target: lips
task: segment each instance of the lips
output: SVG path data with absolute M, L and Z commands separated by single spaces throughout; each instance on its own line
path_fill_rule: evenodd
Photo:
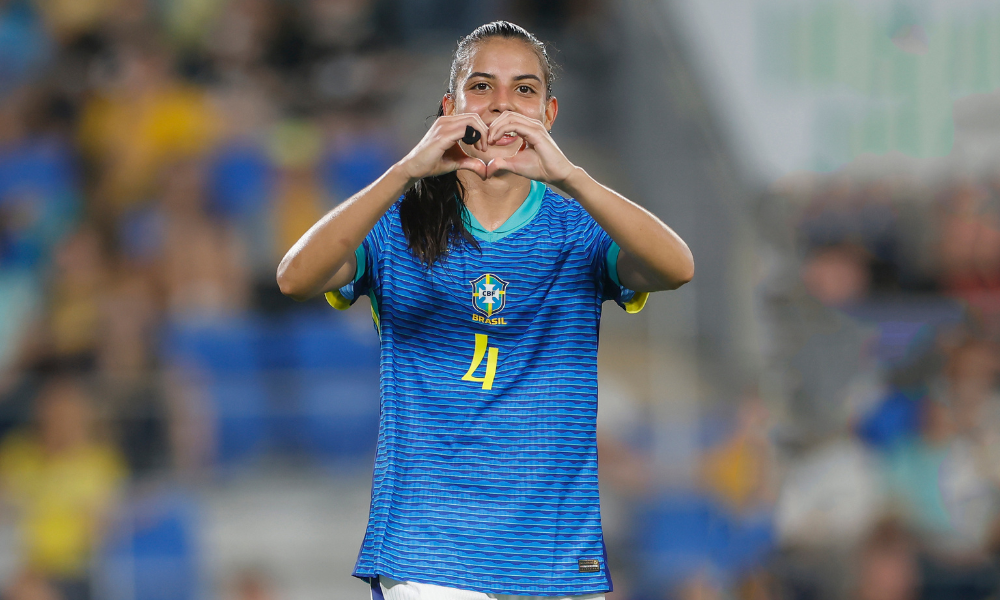
M 511 133 L 506 134 L 500 138 L 492 145 L 499 146 L 506 146 L 516 143 L 514 142 L 520 143 L 520 138 L 516 133 L 511 132 Z
M 521 137 L 512 132 L 501 137 L 494 144 L 489 144 L 486 152 L 481 152 L 473 146 L 468 145 L 463 142 L 459 141 L 459 145 L 468 156 L 479 159 L 487 163 L 491 160 L 497 158 L 511 158 L 519 152 L 523 145 L 523 141 Z

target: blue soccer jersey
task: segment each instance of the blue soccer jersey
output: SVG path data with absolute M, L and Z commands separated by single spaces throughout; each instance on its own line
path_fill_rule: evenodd
M 481 248 L 456 246 L 429 269 L 410 252 L 400 222 L 398 202 L 381 218 L 359 248 L 356 281 L 327 296 L 332 305 L 343 309 L 363 294 L 369 296 L 381 342 L 381 413 L 369 522 L 354 574 L 367 579 L 380 574 L 391 578 L 476 591 L 520 595 L 575 595 L 611 590 L 601 526 L 596 438 L 598 329 L 603 301 L 614 300 L 631 312 L 640 310 L 647 297 L 620 286 L 617 277 L 618 246 L 581 206 L 532 181 L 529 196 L 507 222 L 494 232 L 485 231 L 467 211 L 464 218 Z

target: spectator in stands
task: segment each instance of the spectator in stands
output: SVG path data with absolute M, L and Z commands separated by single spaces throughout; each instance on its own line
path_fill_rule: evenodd
M 871 340 L 876 331 L 851 315 L 850 310 L 866 303 L 870 294 L 869 254 L 854 243 L 835 243 L 810 249 L 800 270 L 801 286 L 807 294 L 796 291 L 788 294 L 787 301 L 794 306 L 787 308 L 774 315 L 783 321 L 781 326 L 794 333 L 781 341 L 782 367 L 789 370 L 786 376 L 791 388 L 787 390 L 790 415 L 801 435 L 819 437 L 842 433 L 847 424 L 850 396 L 860 385 L 877 378 L 875 357 L 871 354 Z
M 276 129 L 271 148 L 272 159 L 279 168 L 274 197 L 271 204 L 271 220 L 275 228 L 274 250 L 276 258 L 281 256 L 334 204 L 321 183 L 317 169 L 323 142 L 319 128 L 310 121 L 290 121 L 282 124 Z
M 208 150 L 216 137 L 218 117 L 206 94 L 199 88 L 181 84 L 172 76 L 170 55 L 151 40 L 123 45 L 117 50 L 121 69 L 114 85 L 102 90 L 85 105 L 80 126 L 80 141 L 85 152 L 98 168 L 98 187 L 95 198 L 105 204 L 105 211 L 115 214 L 147 198 L 154 190 L 162 166 L 171 162 L 200 155 Z
M 109 284 L 101 305 L 100 319 L 102 334 L 97 350 L 96 372 L 102 396 L 108 409 L 113 415 L 115 438 L 127 461 L 130 473 L 136 480 L 163 475 L 181 462 L 173 454 L 180 449 L 171 442 L 177 428 L 177 416 L 183 413 L 181 403 L 168 402 L 162 376 L 156 369 L 152 344 L 162 316 L 154 296 L 153 282 L 144 273 L 122 269 Z
M 76 223 L 81 212 L 78 166 L 69 137 L 60 129 L 63 125 L 57 115 L 56 101 L 44 91 L 27 88 L 19 91 L 0 101 L 0 268 L 38 272 L 51 258 L 52 248 Z
M 718 581 L 704 573 L 701 573 L 688 579 L 682 584 L 677 586 L 675 594 L 668 597 L 675 597 L 679 600 L 723 600 L 725 597 L 725 591 Z
M 52 43 L 37 13 L 34 3 L 27 0 L 14 0 L 0 4 L 0 98 L 8 93 L 16 86 L 31 78 L 49 59 L 52 51 Z
M 47 581 L 37 573 L 30 570 L 23 570 L 15 575 L 12 582 L 4 589 L 2 597 L 6 600 L 65 600 L 61 594 Z
M 239 571 L 231 581 L 229 594 L 226 600 L 277 600 L 278 597 L 274 580 L 264 569 L 250 567 Z
M 924 535 L 932 549 L 945 554 L 964 556 L 981 553 L 989 527 L 995 515 L 996 489 L 978 462 L 971 441 L 959 432 L 956 425 L 956 409 L 941 399 L 933 397 L 923 403 L 922 424 L 919 438 L 900 441 L 886 456 L 884 480 L 892 497 L 902 508 L 905 516 L 919 534 Z
M 939 228 L 939 243 L 938 247 L 942 284 L 946 292 L 964 300 L 978 313 L 990 335 L 1000 334 L 1000 305 L 996 300 L 1000 291 L 1000 215 L 987 190 L 976 182 L 966 181 L 955 185 L 947 194 L 938 216 Z
M 856 590 L 852 597 L 862 600 L 915 600 L 919 598 L 920 578 L 916 542 L 902 524 L 894 520 L 883 520 L 875 526 L 862 545 L 857 555 L 857 566 L 858 572 Z
M 184 161 L 173 165 L 163 173 L 163 191 L 161 205 L 163 220 L 163 245 L 162 249 L 163 281 L 168 311 L 177 318 L 192 317 L 199 318 L 238 313 L 246 309 L 249 298 L 249 283 L 245 260 L 246 252 L 237 231 L 228 223 L 213 218 L 206 210 L 206 197 L 203 164 L 193 161 Z
M 191 160 L 174 163 L 163 169 L 159 178 L 162 190 L 159 202 L 144 209 L 132 211 L 121 220 L 118 227 L 123 263 L 130 268 L 144 272 L 155 280 L 156 293 L 162 294 L 167 312 L 174 318 L 201 318 L 240 313 L 246 308 L 249 298 L 249 286 L 246 250 L 239 232 L 234 225 L 208 212 L 203 163 Z
M 123 4 L 122 0 L 50 0 L 37 3 L 41 9 L 49 30 L 63 43 L 70 43 L 80 36 L 98 29 L 115 15 L 115 11 Z
M 721 501 L 737 516 L 761 510 L 769 511 L 773 506 L 777 491 L 777 481 L 775 469 L 775 449 L 769 437 L 769 417 L 767 407 L 755 393 L 744 398 L 740 406 L 735 426 L 731 435 L 721 443 L 708 450 L 702 458 L 702 483 L 711 494 Z
M 206 45 L 216 67 L 224 81 L 236 81 L 250 77 L 260 76 L 259 67 L 265 56 L 274 23 L 273 15 L 274 7 L 266 0 L 233 0 L 226 3 L 219 16 L 209 28 L 210 32 L 206 40 Z
M 951 351 L 947 360 L 943 393 L 949 403 L 956 410 L 956 425 L 961 432 L 991 452 L 1000 452 L 1000 448 L 996 447 L 1000 442 L 1000 398 L 996 389 L 1000 358 L 996 344 L 988 340 L 974 340 L 964 341 Z M 990 474 L 1000 484 L 1000 462 L 994 462 Z M 994 454 L 992 458 L 1000 458 L 1000 454 Z
M 86 600 L 90 597 L 89 568 L 91 556 L 99 543 L 106 520 L 115 506 L 126 476 L 124 461 L 116 449 L 97 439 L 92 402 L 82 382 L 73 378 L 63 377 L 52 381 L 44 387 L 36 403 L 37 426 L 9 435 L 0 446 L 0 487 L 4 499 L 16 508 L 25 566 L 43 577 L 60 592 L 65 600 Z
M 48 351 L 55 356 L 73 360 L 86 365 L 91 365 L 99 334 L 99 304 L 109 277 L 107 255 L 103 242 L 95 228 L 85 225 L 67 237 L 60 245 L 56 252 L 48 294 L 49 298 L 47 327 L 48 335 Z

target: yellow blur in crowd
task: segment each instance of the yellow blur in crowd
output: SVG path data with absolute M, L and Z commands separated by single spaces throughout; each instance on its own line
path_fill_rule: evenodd
M 753 510 L 770 501 L 774 484 L 773 461 L 773 450 L 767 439 L 768 414 L 763 402 L 757 396 L 745 400 L 740 409 L 737 425 L 732 435 L 720 444 L 708 450 L 702 458 L 701 470 L 702 482 L 707 491 L 736 511 Z
M 217 119 L 206 98 L 198 91 L 161 81 L 160 73 L 166 70 L 166 66 L 155 66 L 156 57 L 143 64 L 143 58 L 137 59 L 136 70 L 149 70 L 135 77 L 151 80 L 131 86 L 141 90 L 137 95 L 131 87 L 128 93 L 95 100 L 85 109 L 81 127 L 81 143 L 100 157 L 107 169 L 102 191 L 115 207 L 123 208 L 149 190 L 160 167 L 171 160 L 195 155 L 207 148 L 215 136 Z
M 70 578 L 84 576 L 89 566 L 90 557 L 127 474 L 124 459 L 114 448 L 93 438 L 91 424 L 91 409 L 81 387 L 76 382 L 65 380 L 50 384 L 44 391 L 38 411 L 38 428 L 10 434 L 0 446 L 0 481 L 5 499 L 17 513 L 25 566 L 49 577 Z

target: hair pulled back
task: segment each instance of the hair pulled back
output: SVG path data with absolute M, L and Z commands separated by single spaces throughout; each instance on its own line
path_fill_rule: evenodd
M 451 172 L 442 175 L 422 178 L 415 185 L 405 192 L 400 208 L 401 225 L 410 249 L 418 259 L 429 267 L 446 254 L 450 245 L 466 244 L 478 248 L 478 244 L 467 228 L 463 218 L 465 203 L 465 191 L 456 173 Z M 469 61 L 478 44 L 491 38 L 516 39 L 526 43 L 537 55 L 545 77 L 546 96 L 551 98 L 551 88 L 554 77 L 554 69 L 543 43 L 522 27 L 505 21 L 495 21 L 479 27 L 459 41 L 450 69 L 448 92 L 454 94 L 458 79 L 468 67 Z M 444 107 L 440 104 L 436 117 L 444 116 Z

